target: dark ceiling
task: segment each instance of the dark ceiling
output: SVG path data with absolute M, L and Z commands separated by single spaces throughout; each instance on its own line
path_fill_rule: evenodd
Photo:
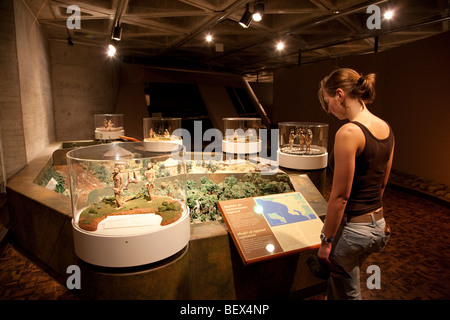
M 160 66 L 229 71 L 244 76 L 247 80 L 270 81 L 275 70 L 348 55 L 362 54 L 384 50 L 449 30 L 449 1 L 443 0 L 362 1 L 354 0 L 264 0 L 265 13 L 261 22 L 252 21 L 249 28 L 243 28 L 238 23 L 248 4 L 250 11 L 254 10 L 255 0 L 112 0 L 75 1 L 24 0 L 51 40 L 68 41 L 69 36 L 74 45 L 86 44 L 106 47 L 111 41 L 114 26 L 119 24 L 122 29 L 121 41 L 117 43 L 117 53 L 123 60 Z M 80 29 L 69 29 L 66 22 L 73 12 L 66 13 L 69 5 L 77 5 L 81 12 Z M 370 28 L 378 17 L 376 11 L 366 11 L 371 4 L 380 9 L 381 15 L 379 28 Z M 389 9 L 394 10 L 394 17 L 390 20 L 383 18 L 383 12 Z M 276 43 L 284 41 L 284 50 L 276 50 Z M 213 38 L 210 43 L 204 39 L 209 32 Z

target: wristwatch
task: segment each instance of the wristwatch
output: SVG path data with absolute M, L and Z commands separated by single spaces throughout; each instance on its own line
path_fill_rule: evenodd
M 332 243 L 334 239 L 333 237 L 327 238 L 324 233 L 321 233 L 320 236 L 321 241 L 324 242 L 328 243 Z

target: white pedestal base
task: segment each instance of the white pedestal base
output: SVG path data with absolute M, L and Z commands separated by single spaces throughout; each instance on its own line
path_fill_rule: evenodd
M 190 239 L 190 216 L 186 209 L 182 217 L 175 222 L 166 226 L 159 226 L 151 232 L 141 233 L 137 232 L 139 227 L 122 228 L 118 235 L 95 234 L 97 232 L 89 232 L 79 228 L 72 218 L 74 244 L 75 252 L 79 258 L 88 263 L 99 266 L 108 267 L 129 267 L 142 265 L 156 262 L 169 257 L 175 254 L 184 248 L 188 243 Z M 125 233 L 123 229 L 127 229 Z
M 95 139 L 98 140 L 116 140 L 120 139 L 120 136 L 124 136 L 124 130 L 112 131 L 102 131 L 96 130 L 95 133 Z
M 322 154 L 318 155 L 294 155 L 283 153 L 278 150 L 277 153 L 278 153 L 279 165 L 282 167 L 293 169 L 302 170 L 313 170 L 326 168 L 328 163 L 328 153 L 326 152 Z
M 222 142 L 222 151 L 226 153 L 243 154 L 255 154 L 260 152 L 261 150 L 261 145 L 262 145 L 260 140 L 256 142 L 232 142 L 224 140 Z
M 182 144 L 182 139 L 177 139 L 179 140 L 162 141 L 164 140 L 154 141 L 149 141 L 145 140 L 143 141 L 144 149 L 144 150 L 148 151 L 157 152 L 170 152 L 177 146 Z

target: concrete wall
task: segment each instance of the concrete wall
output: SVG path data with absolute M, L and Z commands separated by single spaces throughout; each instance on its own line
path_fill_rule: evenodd
M 76 43 L 71 47 L 67 42 L 55 41 L 50 41 L 51 68 L 53 92 L 56 141 L 62 141 L 83 140 L 94 139 L 94 114 L 113 113 L 116 103 L 118 88 L 118 64 L 116 59 L 107 57 L 106 48 L 86 45 Z
M 31 12 L 22 0 L 6 0 L 0 2 L 1 40 L 0 55 L 0 71 L 2 75 L 0 82 L 2 93 L 0 97 L 0 120 L 2 155 L 2 181 L 4 170 L 6 178 L 10 178 L 30 161 L 54 140 L 52 89 L 49 68 L 49 58 L 47 40 L 41 28 L 37 23 Z
M 31 12 L 26 5 L 24 1 L 14 1 L 15 11 L 16 38 L 19 73 L 20 84 L 22 116 L 27 159 L 27 163 L 36 156 L 55 139 L 53 115 L 53 103 L 50 70 L 48 43 L 46 36 L 42 31 Z
M 0 139 L 2 150 L 3 151 L 0 155 L 2 167 L 0 174 L 2 178 L 0 181 L 4 188 L 4 181 L 10 176 L 26 164 L 26 153 L 24 140 L 20 102 L 19 73 L 17 62 L 17 58 L 16 39 L 14 23 L 14 9 L 13 0 L 8 1 L 0 1 L 0 40 L 1 44 L 0 49 L 0 68 L 2 75 L 0 78 L 0 86 L 2 90 L 0 97 Z
M 396 146 L 393 169 L 450 185 L 450 171 L 448 167 L 450 160 L 450 149 L 447 148 L 450 135 L 448 128 L 450 116 L 450 104 L 448 99 L 450 66 L 448 59 L 450 55 L 450 31 L 442 34 L 386 51 L 367 55 L 355 56 L 303 66 L 296 68 L 277 72 L 274 76 L 274 100 L 273 119 L 276 123 L 284 121 L 316 121 L 330 123 L 329 140 L 329 151 L 333 145 L 335 132 L 343 123 L 332 116 L 328 116 L 321 108 L 317 95 L 320 80 L 337 67 L 349 67 L 365 74 L 373 72 L 377 74 L 376 92 L 377 96 L 373 104 L 368 107 L 375 114 L 389 122 L 395 132 Z

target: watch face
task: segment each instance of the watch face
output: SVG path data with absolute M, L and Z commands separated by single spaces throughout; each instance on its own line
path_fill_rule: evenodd
M 322 232 L 320 235 L 321 242 L 322 241 L 331 243 L 333 240 L 333 238 L 327 238 Z

